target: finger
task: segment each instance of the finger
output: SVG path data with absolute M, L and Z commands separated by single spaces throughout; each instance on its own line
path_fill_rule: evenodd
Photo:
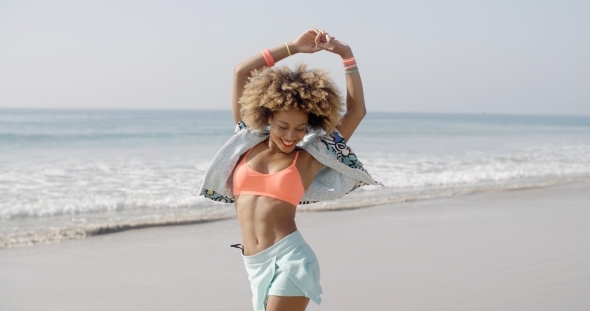
M 321 43 L 317 46 L 325 50 L 331 50 L 329 51 L 333 50 L 334 46 L 328 43 Z
M 320 29 L 316 29 L 318 34 L 322 37 L 326 36 L 325 35 L 325 31 L 324 31 Z
M 321 33 L 317 33 L 317 34 L 314 41 L 316 46 L 322 42 L 322 37 Z
M 313 28 L 311 29 L 310 29 L 305 32 L 305 36 L 309 37 L 314 36 L 314 37 L 316 36 L 318 32 L 317 29 Z

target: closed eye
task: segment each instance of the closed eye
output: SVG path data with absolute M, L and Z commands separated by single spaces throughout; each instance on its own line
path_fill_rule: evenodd
M 304 132 L 305 130 L 305 128 L 298 128 L 300 129 L 296 129 L 296 131 L 300 132 Z M 288 128 L 280 126 L 277 126 L 281 129 L 284 130 L 288 130 Z

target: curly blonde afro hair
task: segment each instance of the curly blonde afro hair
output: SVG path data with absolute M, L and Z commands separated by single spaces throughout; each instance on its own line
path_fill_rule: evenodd
M 242 96 L 239 100 L 243 121 L 252 129 L 264 129 L 268 123 L 268 119 L 272 116 L 274 112 L 295 109 L 307 112 L 309 116 L 308 127 L 313 130 L 322 130 L 330 134 L 340 122 L 341 115 L 344 111 L 344 106 L 341 99 L 340 92 L 326 71 L 318 69 L 308 70 L 306 64 L 299 64 L 293 71 L 286 66 L 253 70 L 245 86 Z

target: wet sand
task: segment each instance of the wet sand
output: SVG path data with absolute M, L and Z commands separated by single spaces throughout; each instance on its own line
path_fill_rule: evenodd
M 459 197 L 382 206 L 346 211 L 297 214 L 298 227 L 319 258 L 322 272 L 323 301 L 320 306 L 310 303 L 309 310 L 590 310 L 590 184 L 574 184 L 559 187 L 477 194 Z M 249 286 L 239 251 L 228 245 L 241 242 L 237 219 L 231 219 L 212 223 L 136 230 L 55 244 L 0 250 L 0 310 L 251 310 Z

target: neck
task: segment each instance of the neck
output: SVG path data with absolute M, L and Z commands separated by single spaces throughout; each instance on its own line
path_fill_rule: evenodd
M 271 141 L 270 137 L 265 141 L 265 145 L 268 149 L 270 153 L 271 152 L 273 154 L 277 153 L 282 152 L 278 146 L 273 142 Z

